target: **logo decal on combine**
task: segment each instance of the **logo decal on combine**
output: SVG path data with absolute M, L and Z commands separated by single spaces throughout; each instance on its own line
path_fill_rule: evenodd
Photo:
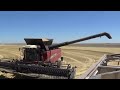
M 50 59 L 54 58 L 57 54 L 56 53 L 54 54 L 50 57 Z

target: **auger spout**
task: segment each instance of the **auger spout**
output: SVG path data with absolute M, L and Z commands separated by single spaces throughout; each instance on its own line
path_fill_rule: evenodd
M 84 38 L 79 39 L 71 41 L 61 43 L 54 45 L 50 45 L 49 48 L 50 49 L 56 48 L 64 46 L 75 43 L 80 42 L 91 39 L 103 36 L 105 36 L 110 39 L 112 39 L 111 35 L 108 33 L 104 32 L 99 34 L 89 36 Z

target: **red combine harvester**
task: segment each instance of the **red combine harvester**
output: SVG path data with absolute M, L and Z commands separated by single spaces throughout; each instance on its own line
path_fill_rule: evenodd
M 35 74 L 39 76 L 40 75 L 46 75 L 51 76 L 55 77 L 54 76 L 58 78 L 58 77 L 62 77 L 68 79 L 74 79 L 75 77 L 76 71 L 76 67 L 71 67 L 71 65 L 69 64 L 66 65 L 62 63 L 63 59 L 63 57 L 61 57 L 61 49 L 59 47 L 65 46 L 71 44 L 83 41 L 95 38 L 103 36 L 107 36 L 110 40 L 111 38 L 111 37 L 108 33 L 104 32 L 105 33 L 102 33 L 94 35 L 84 38 L 71 41 L 67 42 L 65 42 L 58 44 L 52 44 L 53 40 L 54 39 L 40 39 L 26 38 L 24 39 L 27 45 L 23 46 L 20 50 L 22 50 L 23 56 L 24 57 L 20 60 L 6 61 L 1 60 L 0 63 L 0 70 L 6 71 L 10 71 L 11 69 L 12 73 L 16 73 L 28 75 Z M 36 77 L 39 78 L 41 77 Z

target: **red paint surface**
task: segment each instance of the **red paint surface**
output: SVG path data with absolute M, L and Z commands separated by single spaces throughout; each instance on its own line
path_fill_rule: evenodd
M 52 63 L 56 63 L 54 62 L 58 61 L 59 58 L 61 58 L 61 49 L 53 49 L 55 50 L 46 51 L 43 55 L 44 60 L 45 62 L 49 62 L 50 61 Z

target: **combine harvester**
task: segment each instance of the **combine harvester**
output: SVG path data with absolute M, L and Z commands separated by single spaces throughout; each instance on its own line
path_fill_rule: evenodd
M 1 60 L 0 63 L 0 71 L 5 72 L 12 73 L 18 75 L 26 76 L 27 77 L 39 79 L 43 78 L 44 79 L 48 78 L 49 80 L 49 77 L 55 79 L 74 79 L 76 74 L 76 67 L 71 67 L 71 65 L 69 64 L 63 64 L 63 57 L 61 55 L 61 49 L 59 47 L 65 46 L 71 44 L 83 41 L 88 40 L 99 37 L 104 36 L 109 37 L 107 38 L 111 39 L 111 36 L 107 33 L 106 32 L 98 34 L 83 38 L 80 39 L 67 42 L 65 42 L 58 44 L 52 44 L 53 40 L 54 39 L 42 39 L 26 38 L 24 39 L 27 45 L 26 45 L 21 48 L 20 49 L 21 52 L 22 50 L 23 58 L 19 60 L 7 60 L 9 61 Z M 102 69 L 106 68 L 110 68 L 111 67 L 106 67 L 103 66 L 99 67 L 99 69 L 100 73 Z M 99 64 L 104 64 L 104 65 L 106 64 L 104 60 L 104 63 L 101 60 Z M 96 70 L 94 71 L 93 69 L 93 72 L 96 72 Z M 86 76 L 82 77 L 85 78 Z M 105 60 L 108 61 L 108 59 Z M 116 69 L 116 68 L 117 67 L 113 68 Z M 109 58 L 111 57 L 110 55 Z M 87 73 L 86 75 L 88 75 Z

